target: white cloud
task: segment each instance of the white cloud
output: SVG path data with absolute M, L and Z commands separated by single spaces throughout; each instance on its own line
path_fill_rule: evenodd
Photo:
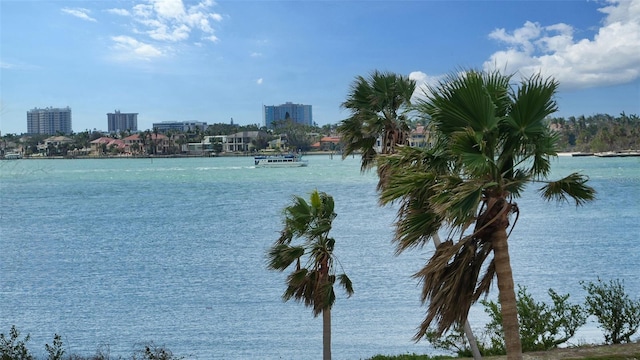
M 214 35 L 209 35 L 211 36 L 207 36 L 203 37 L 203 40 L 207 40 L 215 43 L 219 41 L 219 39 L 218 37 Z
M 256 83 L 257 85 L 261 85 L 263 82 L 263 78 L 258 78 L 260 79 L 257 79 Z
M 215 14 L 210 14 L 210 16 L 213 20 L 217 22 L 221 22 L 223 19 L 222 15 L 217 13 L 213 13 Z
M 74 16 L 83 20 L 94 22 L 98 21 L 97 20 L 89 15 L 91 11 L 89 9 L 81 8 L 63 8 L 61 11 L 64 13 Z
M 218 43 L 219 39 L 215 34 L 214 23 L 223 20 L 221 15 L 211 12 L 211 8 L 217 4 L 211 0 L 202 0 L 193 5 L 187 5 L 181 0 L 143 0 L 129 9 L 109 9 L 108 12 L 113 14 L 131 17 L 133 23 L 129 34 L 111 37 L 114 42 L 113 48 L 122 50 L 126 47 L 133 50 L 133 56 L 127 57 L 119 55 L 118 60 L 141 59 L 150 60 L 173 52 L 170 44 L 182 42 L 192 39 L 192 46 L 202 47 L 207 42 Z
M 117 15 L 124 16 L 131 16 L 131 13 L 127 10 L 125 9 L 113 8 L 111 9 L 107 9 L 106 12 Z
M 5 69 L 11 69 L 15 67 L 13 64 L 0 61 L 0 68 Z
M 563 87 L 576 89 L 619 84 L 630 82 L 640 78 L 640 0 L 608 0 L 608 6 L 599 9 L 605 16 L 602 25 L 592 39 L 575 39 L 573 28 L 569 25 L 560 23 L 544 26 L 537 23 L 527 22 L 520 28 L 510 32 L 504 29 L 497 29 L 488 36 L 508 45 L 508 49 L 494 53 L 484 64 L 485 69 L 499 69 L 511 73 L 519 73 L 524 76 L 539 72 L 546 76 L 554 76 Z
M 426 93 L 427 95 L 429 91 L 429 88 L 433 88 L 437 86 L 440 81 L 445 77 L 444 75 L 434 76 L 430 76 L 424 72 L 418 71 L 414 71 L 409 74 L 409 79 L 416 81 L 416 88 L 412 97 L 411 101 L 413 102 L 420 98 L 424 98 Z
M 136 22 L 145 28 L 137 32 L 145 33 L 154 40 L 170 42 L 177 42 L 187 40 L 194 32 L 194 30 L 199 30 L 201 39 L 217 42 L 218 38 L 214 35 L 215 31 L 212 25 L 211 20 L 218 22 L 222 20 L 222 16 L 218 14 L 210 12 L 210 8 L 216 4 L 212 1 L 208 0 L 201 1 L 195 5 L 189 6 L 185 6 L 182 0 L 147 0 L 147 2 L 133 6 L 132 13 Z
M 262 53 L 256 52 L 252 52 L 250 55 L 250 57 L 262 57 Z
M 150 60 L 164 55 L 163 51 L 153 46 L 153 45 L 141 42 L 129 36 L 115 36 L 111 38 L 115 44 L 113 48 L 116 59 L 124 61 L 135 59 L 138 60 Z
M 23 63 L 19 61 L 15 62 L 8 62 L 0 60 L 0 69 L 11 70 L 38 70 L 42 68 L 39 66 L 34 65 L 26 63 Z

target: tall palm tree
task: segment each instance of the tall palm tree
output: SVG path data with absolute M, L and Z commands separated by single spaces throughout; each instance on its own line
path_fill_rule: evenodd
M 388 72 L 381 72 L 376 70 L 367 78 L 358 75 L 352 84 L 347 99 L 341 106 L 351 112 L 350 117 L 340 122 L 337 129 L 340 134 L 345 145 L 343 158 L 355 152 L 360 152 L 362 157 L 361 170 L 365 171 L 376 165 L 374 161 L 378 153 L 376 149 L 377 141 L 381 138 L 380 149 L 380 154 L 389 154 L 395 152 L 397 145 L 404 145 L 408 143 L 409 126 L 410 122 L 408 114 L 411 108 L 411 98 L 415 90 L 416 82 L 404 76 Z
M 512 216 L 516 222 L 519 210 L 515 201 L 530 183 L 543 183 L 540 192 L 544 199 L 564 201 L 572 198 L 578 206 L 595 198 L 595 190 L 588 186 L 586 176 L 574 173 L 556 181 L 547 181 L 550 170 L 550 158 L 557 155 L 556 148 L 557 136 L 548 129 L 544 119 L 558 109 L 554 98 L 558 85 L 555 80 L 535 75 L 514 86 L 510 85 L 511 77 L 495 72 L 480 72 L 471 70 L 458 74 L 453 74 L 425 93 L 425 99 L 417 102 L 418 113 L 430 119 L 431 133 L 437 140 L 429 149 L 404 148 L 394 155 L 380 157 L 378 165 L 386 176 L 380 180 L 380 201 L 384 204 L 399 202 L 395 239 L 398 252 L 423 245 L 445 224 L 451 237 L 460 237 L 455 242 L 451 239 L 441 244 L 427 263 L 415 276 L 422 281 L 422 301 L 428 303 L 427 314 L 416 335 L 416 340 L 422 338 L 432 323 L 437 323 L 437 331 L 441 334 L 456 323 L 462 323 L 467 317 L 470 306 L 489 290 L 493 277 L 497 279 L 508 359 L 522 359 L 513 277 L 508 250 L 508 230 Z
M 353 293 L 352 281 L 344 274 L 335 275 L 335 264 L 336 260 L 333 252 L 335 240 L 329 236 L 333 219 L 337 216 L 334 212 L 334 199 L 329 195 L 317 191 L 311 192 L 309 204 L 300 196 L 294 196 L 292 204 L 284 208 L 284 227 L 279 238 L 268 251 L 268 269 L 282 271 L 293 265 L 293 270 L 286 280 L 287 287 L 283 295 L 285 301 L 292 298 L 303 303 L 313 309 L 314 318 L 322 313 L 323 321 L 323 360 L 331 360 L 331 309 L 335 301 L 334 284 L 336 279 L 350 297 Z M 304 239 L 301 244 L 293 245 L 293 239 Z M 306 259 L 303 266 L 301 260 Z

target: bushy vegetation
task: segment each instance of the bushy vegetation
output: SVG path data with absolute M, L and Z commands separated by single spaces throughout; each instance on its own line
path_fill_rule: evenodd
M 420 355 L 413 353 L 415 354 L 406 354 L 390 356 L 382 355 L 376 355 L 368 360 L 438 360 L 451 359 L 454 357 L 446 356 L 436 356 Z
M 562 118 L 563 117 L 550 119 L 550 126 L 561 135 L 559 147 L 564 151 L 601 152 L 608 151 L 635 150 L 640 149 L 640 116 L 632 114 L 628 115 L 623 113 L 618 116 L 613 116 L 606 114 L 598 114 L 586 117 L 585 116 Z
M 631 342 L 631 336 L 637 332 L 640 326 L 640 299 L 633 301 L 625 291 L 623 282 L 618 279 L 611 280 L 607 283 L 598 278 L 597 282 L 582 283 L 583 287 L 589 294 L 585 299 L 587 312 L 596 317 L 600 327 L 604 331 L 605 342 L 608 344 L 614 344 L 627 343 Z
M 30 339 L 30 335 L 28 334 L 21 338 L 19 330 L 13 325 L 10 330 L 8 336 L 3 333 L 0 334 L 0 360 L 35 360 L 36 356 L 31 353 L 27 347 L 27 343 Z M 108 347 L 101 346 L 96 350 L 96 354 L 89 356 L 83 356 L 75 354 L 66 355 L 61 335 L 55 334 L 51 345 L 45 343 L 45 348 L 47 355 L 45 360 L 123 360 L 126 358 L 120 357 L 111 357 Z M 133 353 L 129 359 L 134 360 L 178 360 L 186 358 L 176 356 L 168 349 L 150 342 L 139 346 Z
M 612 280 L 607 283 L 598 278 L 597 282 L 590 282 L 582 284 L 587 293 L 584 305 L 573 304 L 569 303 L 569 294 L 561 295 L 549 288 L 550 304 L 536 301 L 527 291 L 525 287 L 519 287 L 517 295 L 517 306 L 523 352 L 551 350 L 567 343 L 586 322 L 589 315 L 594 316 L 603 332 L 605 344 L 616 344 L 633 342 L 631 338 L 640 328 L 640 300 L 633 301 L 624 289 L 623 283 L 619 280 Z M 484 356 L 502 355 L 506 354 L 502 326 L 502 320 L 499 301 L 480 301 L 490 318 L 478 340 L 480 351 Z M 461 326 L 457 326 L 440 337 L 435 331 L 428 332 L 425 337 L 435 348 L 455 353 L 462 357 L 471 357 L 471 351 Z
M 523 351 L 537 351 L 553 349 L 566 342 L 575 335 L 577 329 L 586 323 L 587 315 L 580 305 L 568 303 L 569 294 L 560 295 L 550 288 L 548 293 L 552 301 L 552 305 L 535 301 L 531 295 L 527 292 L 525 287 L 520 286 L 517 295 L 517 307 L 520 325 L 520 332 Z M 497 353 L 506 353 L 503 340 L 502 319 L 499 303 L 491 301 L 481 301 L 491 320 L 485 327 L 490 336 L 491 348 Z

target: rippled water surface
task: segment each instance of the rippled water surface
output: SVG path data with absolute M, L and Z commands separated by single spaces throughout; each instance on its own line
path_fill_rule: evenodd
M 255 169 L 251 158 L 48 160 L 5 161 L 0 163 L 0 332 L 7 333 L 12 324 L 32 337 L 28 347 L 38 356 L 44 354 L 44 343 L 51 343 L 54 333 L 61 334 L 69 352 L 91 356 L 99 346 L 107 346 L 112 355 L 129 356 L 136 345 L 150 341 L 166 346 L 176 354 L 196 359 L 318 359 L 321 355 L 321 320 L 299 303 L 281 301 L 285 275 L 265 270 L 265 252 L 281 230 L 281 211 L 293 194 L 305 196 L 314 189 L 334 195 L 337 215 L 332 232 L 339 261 L 354 283 L 355 295 L 348 299 L 340 292 L 333 311 L 333 354 L 335 359 L 363 359 L 378 354 L 434 353 L 426 342 L 414 343 L 411 339 L 426 311 L 419 303 L 419 286 L 411 276 L 431 254 L 432 246 L 395 256 L 391 241 L 395 209 L 377 206 L 375 174 L 360 174 L 358 159 L 309 155 L 309 167 L 292 169 Z M 509 241 L 515 282 L 526 286 L 536 299 L 547 301 L 547 288 L 571 295 L 576 302 L 585 297 L 579 281 L 620 278 L 633 298 L 640 297 L 640 158 L 559 158 L 553 164 L 553 178 L 578 170 L 590 176 L 592 185 L 598 190 L 598 201 L 580 208 L 541 201 L 533 186 L 518 203 L 522 213 Z M 592 322 L 582 330 L 575 341 L 603 341 L 597 327 Z M 471 326 L 481 328 L 486 317 L 478 306 L 471 313 Z

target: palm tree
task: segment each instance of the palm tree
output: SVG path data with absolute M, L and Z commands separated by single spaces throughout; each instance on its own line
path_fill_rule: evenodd
M 279 238 L 268 251 L 268 269 L 282 271 L 293 265 L 294 269 L 286 281 L 287 287 L 282 297 L 286 301 L 292 298 L 312 308 L 315 317 L 322 313 L 323 321 L 323 360 L 331 360 L 331 309 L 335 301 L 335 296 L 333 285 L 337 279 L 349 297 L 353 294 L 352 281 L 343 273 L 336 276 L 335 271 L 335 264 L 336 260 L 333 252 L 335 240 L 329 236 L 333 219 L 337 216 L 334 212 L 334 201 L 332 197 L 323 192 L 315 191 L 311 193 L 309 204 L 300 196 L 294 196 L 292 204 L 284 209 L 284 227 Z M 298 245 L 292 245 L 292 240 L 304 238 L 303 242 Z M 300 261 L 306 254 L 306 261 L 303 267 Z
M 408 113 L 411 107 L 411 98 L 415 90 L 416 82 L 404 76 L 386 72 L 373 71 L 367 79 L 359 75 L 352 84 L 347 99 L 341 106 L 351 112 L 351 116 L 340 122 L 337 130 L 342 136 L 342 140 L 345 144 L 343 158 L 355 152 L 360 152 L 362 157 L 361 170 L 366 171 L 375 165 L 374 161 L 378 152 L 375 145 L 381 137 L 380 154 L 387 154 L 394 153 L 397 145 L 404 145 L 408 143 L 409 125 Z
M 448 240 L 441 244 L 427 263 L 415 276 L 422 281 L 422 301 L 428 303 L 427 314 L 415 337 L 416 341 L 424 336 L 432 322 L 437 324 L 437 332 L 441 334 L 455 324 L 466 320 L 470 306 L 489 290 L 493 277 L 497 279 L 508 359 L 522 359 L 514 286 L 507 242 L 511 216 L 517 221 L 519 210 L 515 201 L 530 183 L 543 183 L 539 193 L 547 200 L 567 201 L 571 197 L 578 206 L 595 198 L 595 190 L 588 186 L 586 176 L 574 173 L 556 181 L 548 181 L 551 157 L 556 155 L 557 136 L 545 125 L 544 119 L 558 109 L 553 97 L 559 84 L 554 80 L 536 75 L 524 80 L 516 88 L 510 85 L 511 77 L 494 72 L 471 71 L 451 75 L 435 87 L 431 87 L 417 106 L 418 112 L 430 119 L 431 132 L 436 138 L 435 144 L 429 149 L 403 148 L 396 154 L 380 157 L 378 165 L 386 176 L 380 180 L 380 201 L 384 204 L 399 202 L 395 239 L 398 252 L 424 245 L 445 223 L 451 237 L 459 236 L 458 241 Z M 465 231 L 473 226 L 473 232 Z

